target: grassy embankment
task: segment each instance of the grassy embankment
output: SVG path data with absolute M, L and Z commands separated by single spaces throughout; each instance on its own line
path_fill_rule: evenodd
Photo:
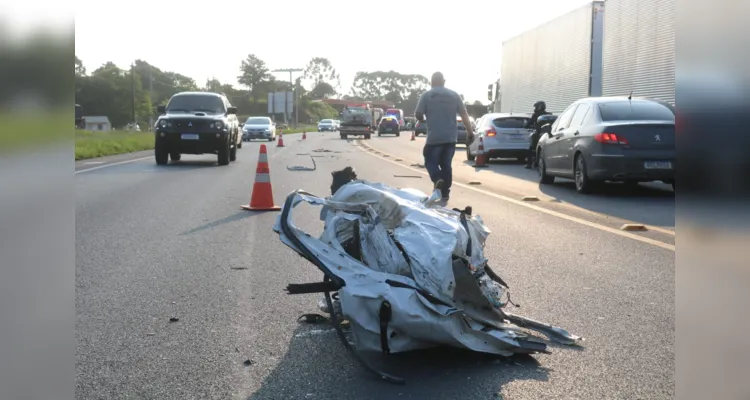
M 86 159 L 153 149 L 154 141 L 152 132 L 130 132 L 124 131 L 102 132 L 96 132 L 80 130 L 76 130 L 75 137 L 75 160 Z M 283 131 L 283 135 L 296 133 L 317 131 L 317 127 L 310 125 L 301 125 L 296 129 L 287 129 Z

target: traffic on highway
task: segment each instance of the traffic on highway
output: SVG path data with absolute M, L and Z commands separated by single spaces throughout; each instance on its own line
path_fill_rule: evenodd
M 442 65 L 412 67 L 429 75 L 395 72 L 396 67 L 357 71 L 349 63 L 351 88 L 342 91 L 340 73 L 326 57 L 310 57 L 305 68 L 271 68 L 257 53 L 248 54 L 239 64 L 202 85 L 194 77 L 207 72 L 195 64 L 190 76 L 159 69 L 139 59 L 127 71 L 110 62 L 88 73 L 77 56 L 75 197 L 76 201 L 76 399 L 669 399 L 675 397 L 675 205 L 676 169 L 674 83 L 669 86 L 668 55 L 656 55 L 655 43 L 673 43 L 672 30 L 663 27 L 624 54 L 617 46 L 629 25 L 617 16 L 634 14 L 633 0 L 592 1 L 496 44 L 502 51 L 499 79 L 478 81 L 481 100 L 471 101 L 458 77 L 475 73 L 469 68 L 444 74 Z M 661 21 L 673 0 L 659 0 L 637 12 L 658 13 L 648 21 Z M 368 42 L 348 35 L 340 41 Z

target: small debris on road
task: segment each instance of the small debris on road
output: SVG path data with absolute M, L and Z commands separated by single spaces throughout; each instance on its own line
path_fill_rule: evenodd
M 153 332 L 148 332 L 147 331 L 146 336 L 153 336 L 156 334 Z
M 252 360 L 248 359 L 243 362 L 243 365 L 248 366 L 250 366 L 254 364 L 254 362 Z
M 171 317 L 169 320 L 169 322 L 178 322 L 179 320 L 179 318 L 175 317 Z
M 411 175 L 393 175 L 394 177 L 401 178 L 413 178 L 422 179 L 422 177 L 421 176 Z
M 535 196 L 524 196 L 522 199 L 522 201 L 539 201 L 539 198 Z
M 395 161 L 404 161 L 400 158 L 396 158 Z
M 246 270 L 249 268 L 245 267 L 232 267 L 229 269 L 234 270 Z
M 312 164 L 313 162 L 313 167 L 297 166 L 292 166 L 294 167 L 287 166 L 287 170 L 294 171 L 315 171 L 317 168 L 317 166 L 314 158 L 311 155 Z
M 313 314 L 305 314 L 301 316 L 298 318 L 298 322 L 302 322 L 316 324 L 321 323 L 328 322 L 327 318 L 319 314 Z
M 426 167 L 422 164 L 416 163 L 415 164 L 411 164 L 410 166 L 420 168 L 424 168 Z
M 314 152 L 331 152 L 331 150 L 325 149 L 324 149 L 320 148 L 322 149 L 316 149 L 312 151 Z
M 644 226 L 646 225 L 638 224 L 623 224 L 620 229 L 624 231 L 645 231 L 649 230 Z
M 469 182 L 469 185 L 481 185 L 481 182 L 476 181 L 473 181 Z

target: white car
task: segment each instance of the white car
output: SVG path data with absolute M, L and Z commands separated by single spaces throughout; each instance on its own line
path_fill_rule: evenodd
M 528 154 L 530 131 L 526 127 L 531 117 L 531 114 L 507 113 L 490 113 L 484 115 L 476 124 L 476 129 L 471 142 L 467 144 L 467 159 L 473 161 L 478 150 L 479 139 L 482 138 L 484 152 L 491 158 L 515 158 L 520 161 L 524 160 Z
M 274 122 L 268 117 L 258 116 L 260 117 L 249 117 L 242 127 L 242 141 L 249 141 L 253 139 L 264 139 L 268 141 L 271 141 L 275 140 L 276 126 Z
M 336 124 L 335 120 L 331 119 L 322 119 L 318 124 L 318 130 L 319 132 L 328 131 L 337 131 L 339 128 Z

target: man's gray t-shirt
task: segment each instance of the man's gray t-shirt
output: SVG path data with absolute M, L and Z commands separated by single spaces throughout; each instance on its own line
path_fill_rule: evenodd
M 421 113 L 425 115 L 428 129 L 426 144 L 429 145 L 456 143 L 458 134 L 457 123 L 457 116 L 466 111 L 465 105 L 459 94 L 452 90 L 442 87 L 433 87 L 421 96 L 416 107 L 415 114 Z

